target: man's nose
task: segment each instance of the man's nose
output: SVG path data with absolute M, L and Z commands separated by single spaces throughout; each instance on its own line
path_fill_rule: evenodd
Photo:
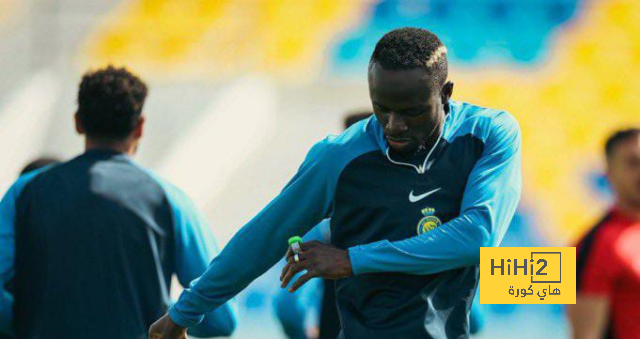
M 397 135 L 397 134 L 406 132 L 408 128 L 405 120 L 401 115 L 391 112 L 393 113 L 389 113 L 389 118 L 386 126 L 388 131 L 391 135 Z

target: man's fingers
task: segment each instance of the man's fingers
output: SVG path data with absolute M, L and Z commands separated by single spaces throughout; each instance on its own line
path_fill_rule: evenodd
M 295 257 L 296 256 L 289 256 L 286 261 L 287 261 L 286 265 L 282 269 L 280 277 L 280 281 L 283 281 L 284 277 L 290 266 L 296 264 Z M 299 262 L 303 262 L 305 260 L 309 258 L 310 254 L 308 251 L 306 252 L 300 252 L 298 255 Z
M 281 288 L 285 288 L 289 282 L 293 275 L 291 272 L 294 266 L 294 264 L 292 264 L 288 263 L 285 267 L 285 272 L 281 280 Z
M 285 258 L 286 262 L 286 263 L 281 272 L 280 279 L 280 281 L 282 281 L 284 277 L 290 266 L 294 260 L 293 256 L 294 254 L 291 248 L 290 247 L 287 251 Z
M 149 339 L 163 339 L 163 335 L 161 331 L 158 330 L 153 328 L 154 327 L 152 324 L 152 328 L 149 331 Z
M 320 242 L 313 240 L 315 241 L 304 242 L 300 244 L 300 247 L 302 251 L 306 251 L 318 245 L 319 243 Z
M 301 270 L 293 271 L 289 279 L 284 280 L 292 266 L 296 264 L 294 255 L 295 254 L 290 246 L 287 251 L 285 256 L 287 263 L 283 268 L 281 272 L 280 279 L 283 289 L 291 278 L 291 277 Z M 299 263 L 307 259 L 309 254 L 304 251 L 308 251 L 317 245 L 318 241 L 312 241 L 304 243 L 300 243 L 300 250 L 298 255 Z
M 307 265 L 306 261 L 301 261 L 303 262 L 293 263 L 288 263 L 287 266 L 290 266 L 289 267 L 283 278 L 281 283 L 281 287 L 284 288 L 288 285 L 291 280 L 297 273 L 302 271 L 302 270 L 306 269 Z
M 288 264 L 289 267 L 286 272 L 283 278 L 281 283 L 281 287 L 284 288 L 288 285 L 291 280 L 296 274 L 304 269 L 305 269 L 306 265 L 303 261 L 298 263 Z
M 307 272 L 298 278 L 292 285 L 289 289 L 289 292 L 294 292 L 315 276 L 312 272 Z
M 281 272 L 280 279 L 280 281 L 282 281 L 285 275 L 289 268 L 289 265 L 287 261 L 287 264 L 285 264 Z
M 295 263 L 295 262 L 293 258 L 289 258 L 286 263 L 281 272 L 280 281 L 284 281 L 283 280 L 286 274 Z
M 294 257 L 289 257 L 286 261 L 286 263 L 281 272 L 280 279 L 280 281 L 283 281 L 284 277 L 289 269 L 290 269 L 290 267 L 296 263 Z M 301 259 L 299 255 L 299 259 L 301 262 Z
M 162 339 L 162 333 L 157 329 L 158 325 L 157 325 L 160 320 L 159 320 L 154 323 L 151 326 L 148 332 L 148 339 Z
M 299 251 L 298 257 L 300 262 L 305 260 L 309 258 L 310 254 L 310 251 L 301 251 L 300 253 Z M 295 255 L 289 259 L 288 258 L 288 262 L 296 263 L 295 262 Z

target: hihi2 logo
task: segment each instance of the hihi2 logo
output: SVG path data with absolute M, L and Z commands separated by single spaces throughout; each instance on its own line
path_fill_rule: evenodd
M 576 288 L 576 253 L 574 247 L 542 247 L 499 247 L 495 248 L 481 248 L 480 272 L 480 299 L 482 304 L 575 304 Z

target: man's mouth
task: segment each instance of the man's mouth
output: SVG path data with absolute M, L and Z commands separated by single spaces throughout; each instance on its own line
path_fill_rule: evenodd
M 400 138 L 388 137 L 386 138 L 390 146 L 394 148 L 401 148 L 409 144 L 410 143 L 410 139 L 406 138 Z

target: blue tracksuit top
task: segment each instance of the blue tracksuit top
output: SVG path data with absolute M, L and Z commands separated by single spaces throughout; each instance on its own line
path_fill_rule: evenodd
M 170 307 L 169 292 L 172 275 L 176 274 L 180 283 L 185 286 L 202 274 L 218 251 L 214 237 L 202 214 L 182 191 L 132 161 L 128 156 L 109 150 L 91 150 L 65 163 L 25 174 L 15 182 L 0 202 L 0 337 L 7 335 L 23 339 L 93 338 L 100 339 L 147 339 L 148 327 Z M 204 321 L 190 330 L 191 334 L 204 337 L 230 335 L 235 326 L 235 315 L 229 304 L 223 303 L 215 311 L 207 313 Z
M 339 136 L 330 136 L 314 145 L 294 177 L 272 201 L 234 236 L 201 277 L 193 282 L 169 311 L 173 320 L 184 327 L 198 324 L 204 314 L 223 304 L 278 261 L 285 253 L 289 236 L 304 234 L 323 219 L 330 218 L 331 244 L 349 251 L 354 276 L 336 281 L 336 294 L 344 338 L 455 338 L 469 336 L 468 315 L 479 277 L 479 247 L 499 245 L 515 212 L 521 194 L 521 135 L 517 122 L 509 113 L 451 100 L 439 140 L 429 152 L 412 162 L 401 162 L 390 154 L 381 126 L 374 116 L 355 124 Z

